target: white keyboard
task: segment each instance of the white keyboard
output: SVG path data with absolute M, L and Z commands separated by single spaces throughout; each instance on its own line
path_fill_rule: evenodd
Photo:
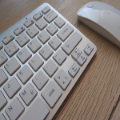
M 64 101 L 67 96 L 70 92 L 75 84 L 80 78 L 81 75 L 96 52 L 97 49 L 95 45 L 79 31 L 71 24 L 51 6 L 47 3 L 44 3 L 5 31 L 0 35 L 0 120 L 17 120 L 15 119 L 24 120 L 41 120 L 45 119 L 49 120 L 52 119 L 55 114 Z

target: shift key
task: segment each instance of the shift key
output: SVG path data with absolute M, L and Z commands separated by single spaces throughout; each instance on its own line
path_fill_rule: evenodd
M 81 40 L 82 39 L 81 35 L 77 32 L 75 32 L 71 35 L 73 36 L 70 36 L 66 42 L 62 47 L 62 48 L 65 52 L 65 53 L 69 55 L 72 51 L 77 45 Z

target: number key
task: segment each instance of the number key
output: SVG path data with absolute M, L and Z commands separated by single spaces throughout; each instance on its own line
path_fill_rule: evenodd
M 9 56 L 10 57 L 12 57 L 19 49 L 15 43 L 16 42 L 11 41 L 13 42 L 10 42 L 7 46 L 6 44 L 5 51 Z
M 16 39 L 17 43 L 22 47 L 29 41 L 29 38 L 24 34 L 26 33 L 23 33 L 19 35 Z
M 36 36 L 39 32 L 37 28 L 33 25 L 29 27 L 26 32 L 27 32 L 28 35 L 32 38 Z
M 58 30 L 59 29 L 55 26 L 57 25 L 54 25 L 52 22 L 47 28 L 47 31 L 53 36 Z

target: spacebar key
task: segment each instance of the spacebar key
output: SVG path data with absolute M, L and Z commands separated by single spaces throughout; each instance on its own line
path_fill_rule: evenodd
M 20 120 L 44 120 L 48 114 L 49 112 L 49 111 L 40 99 L 41 98 L 37 98 L 37 99 L 29 109 L 27 112 Z
M 81 35 L 77 32 L 74 32 L 68 39 L 64 45 L 63 44 L 62 48 L 66 53 L 67 54 L 69 55 L 72 51 L 77 45 L 80 41 L 82 39 Z

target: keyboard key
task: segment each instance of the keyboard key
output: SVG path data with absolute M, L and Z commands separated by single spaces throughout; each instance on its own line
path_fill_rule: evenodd
M 52 80 L 46 87 L 43 91 L 42 94 L 43 97 L 50 106 L 52 108 L 55 104 L 61 95 L 62 93 L 59 87 L 56 86 Z
M 53 54 L 53 52 L 48 45 L 46 45 L 40 50 L 39 54 L 40 53 L 42 57 L 46 60 Z
M 19 98 L 15 98 L 12 102 L 6 109 L 7 110 L 5 110 L 7 114 L 10 119 L 11 120 L 15 120 L 23 113 L 24 109 L 25 109 L 21 103 L 18 99 Z
M 86 50 L 84 50 L 87 55 L 91 55 L 90 54 L 94 48 L 92 48 L 94 47 L 88 44 L 85 49 Z
M 61 45 L 61 41 L 55 36 L 48 42 L 51 47 L 55 50 Z
M 55 14 L 57 13 L 52 10 L 50 10 L 47 14 L 46 13 L 44 17 L 46 21 L 50 23 L 51 22 L 59 15 Z
M 20 67 L 20 65 L 17 60 L 13 57 L 14 58 L 12 58 L 5 64 L 5 68 L 6 70 L 9 74 L 11 77 Z
M 22 120 L 44 120 L 48 114 L 49 112 L 49 111 L 42 101 L 41 102 L 40 98 L 37 98 L 35 101 L 28 110 L 25 114 L 21 119 Z
M 53 36 L 58 30 L 59 29 L 55 26 L 57 25 L 54 25 L 52 22 L 47 28 L 47 31 Z
M 82 53 L 78 59 L 77 60 L 78 63 L 82 66 L 86 60 L 87 58 L 86 53 L 85 55 L 82 51 Z
M 39 41 L 35 38 L 28 44 L 28 46 L 33 53 L 37 52 L 41 47 L 41 45 Z
M 67 57 L 63 52 L 62 50 L 58 50 L 53 57 L 56 62 L 60 65 L 64 62 Z
M 62 48 L 65 52 L 65 53 L 69 55 L 72 51 L 78 44 L 82 38 L 79 34 L 80 33 L 74 32 L 68 39 L 66 42 L 65 44 L 64 42 L 64 46 L 63 44 Z
M 73 52 L 71 56 L 76 60 L 77 60 L 77 59 L 80 55 L 82 52 L 79 48 L 76 48 Z
M 14 39 L 14 37 L 12 33 L 10 33 L 4 37 L 3 40 L 2 40 L 5 45 L 7 44 Z
M 13 42 L 10 42 L 10 43 L 6 45 L 5 50 L 5 52 L 9 55 L 7 56 L 12 57 L 19 49 L 17 45 L 16 46 L 15 42 L 11 41 Z
M 30 18 L 28 19 L 24 22 L 24 25 L 27 27 L 31 26 L 34 22 L 35 21 L 31 18 Z
M 36 36 L 39 32 L 37 28 L 33 25 L 29 27 L 26 31 L 28 35 L 32 38 Z
M 20 79 L 23 84 L 25 84 L 33 75 L 32 71 L 30 69 L 27 65 L 24 65 L 22 69 L 17 73 L 18 78 Z
M 41 71 L 40 70 L 34 78 L 33 77 L 33 82 L 37 87 L 40 91 L 43 87 L 48 81 L 48 79 L 45 74 Z
M 0 120 L 6 120 L 6 119 L 3 114 L 0 114 Z
M 7 57 L 5 55 L 1 50 L 0 53 L 0 66 L 1 66 L 7 61 Z
M 43 19 L 42 18 L 38 20 L 35 25 L 41 30 L 42 30 L 47 26 L 47 22 Z
M 57 73 L 55 77 L 54 77 L 58 84 L 65 90 L 69 83 L 70 83 L 71 79 L 61 68 L 58 73 Z
M 60 17 L 59 17 L 55 20 L 55 24 L 60 28 L 65 24 L 65 21 Z
M 50 7 L 48 6 L 47 6 L 43 8 L 42 11 L 45 15 L 49 10 L 50 12 Z
M 29 42 L 29 38 L 27 37 L 25 33 L 23 33 L 19 35 L 16 39 L 17 43 L 22 47 L 28 42 Z
M 2 109 L 7 103 L 7 101 L 2 92 L 0 90 L 0 110 L 2 110 Z
M 38 39 L 44 44 L 50 39 L 50 35 L 44 30 L 38 35 Z
M 3 88 L 6 93 L 10 99 L 13 98 L 14 95 L 19 91 L 21 87 L 16 79 L 16 78 L 13 77 L 13 78 L 8 81 L 6 85 L 5 83 L 5 86 Z
M 4 48 L 3 47 L 2 43 L 0 43 L 0 49 Z
M 52 77 L 52 75 L 56 72 L 58 68 L 56 64 L 51 60 L 49 60 L 45 66 L 43 68 L 47 74 L 51 77 Z
M 32 56 L 30 52 L 24 47 L 21 51 L 18 52 L 17 56 L 19 59 L 23 64 Z
M 67 24 L 57 33 L 59 34 L 57 34 L 59 38 L 63 41 L 65 41 L 68 36 L 70 36 L 70 34 L 75 30 L 68 24 Z
M 25 30 L 26 29 L 22 26 L 24 25 L 21 25 L 17 27 L 14 31 L 15 35 L 17 36 Z
M 31 103 L 34 98 L 36 97 L 37 93 L 31 84 L 30 83 L 20 92 L 20 96 L 23 100 L 27 106 Z
M 29 61 L 30 66 L 32 67 L 35 72 L 42 66 L 44 62 L 43 61 L 37 54 Z
M 80 68 L 78 64 L 76 63 L 74 63 L 70 68 L 68 72 L 69 72 L 69 74 L 73 77 L 76 75 Z
M 0 86 L 8 80 L 8 77 L 7 76 L 1 68 L 0 70 Z
M 43 16 L 43 15 L 40 11 L 36 13 L 33 17 L 36 21 L 37 20 Z

